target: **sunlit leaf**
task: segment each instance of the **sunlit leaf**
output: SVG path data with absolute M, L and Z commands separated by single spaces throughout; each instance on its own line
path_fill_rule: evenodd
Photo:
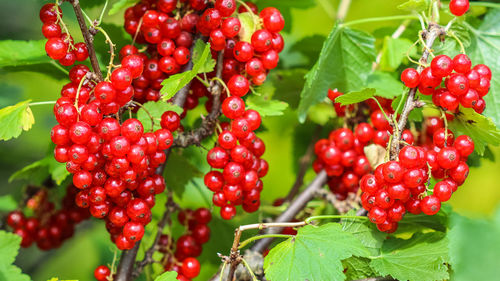
M 342 231 L 342 226 L 336 223 L 330 223 L 319 227 L 307 226 L 299 229 L 297 235 L 275 246 L 265 258 L 264 266 L 266 278 L 272 280 L 290 281 L 317 280 L 344 280 L 343 267 L 341 261 L 352 256 L 368 256 L 369 252 L 353 234 Z
M 372 64 L 375 58 L 374 38 L 370 35 L 366 33 L 348 28 L 337 24 L 333 29 L 324 43 L 321 53 L 315 65 L 306 75 L 306 83 L 301 93 L 301 99 L 299 107 L 299 118 L 302 123 L 305 119 L 308 111 L 310 107 L 325 99 L 328 89 L 333 86 L 343 92 L 359 91 L 365 87 L 367 78 L 371 72 Z
M 12 138 L 16 138 L 20 135 L 22 131 L 26 131 L 30 130 L 35 121 L 33 114 L 29 106 L 30 100 L 27 100 L 12 106 L 10 106 L 0 109 L 0 124 L 3 124 L 0 128 L 0 140 L 8 140 Z
M 51 60 L 47 55 L 45 51 L 45 44 L 46 40 L 19 41 L 15 40 L 2 40 L 0 43 L 0 67 L 11 66 L 18 66 L 36 64 L 43 63 L 47 63 L 51 61 Z

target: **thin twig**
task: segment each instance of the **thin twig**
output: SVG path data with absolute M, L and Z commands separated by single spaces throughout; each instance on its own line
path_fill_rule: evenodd
M 75 12 L 76 17 L 78 22 L 88 50 L 90 60 L 94 73 L 96 74 L 99 81 L 103 80 L 102 72 L 101 72 L 93 43 L 93 35 L 90 33 L 85 21 L 79 2 L 79 0 L 70 0 L 71 3 Z
M 282 214 L 275 219 L 275 223 L 287 222 L 293 220 L 298 213 L 302 210 L 307 203 L 313 199 L 317 191 L 323 187 L 327 180 L 327 176 L 325 171 L 321 171 L 303 192 L 300 193 L 296 198 Z M 272 238 L 266 238 L 258 241 L 252 248 L 253 251 L 262 252 L 266 249 L 273 240 Z M 276 234 L 281 232 L 282 228 L 273 228 L 264 233 L 269 234 Z

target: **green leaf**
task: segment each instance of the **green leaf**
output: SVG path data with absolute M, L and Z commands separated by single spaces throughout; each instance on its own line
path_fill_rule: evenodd
M 285 24 L 284 31 L 289 32 L 291 31 L 292 23 L 292 19 L 295 19 L 292 16 L 292 9 L 307 9 L 313 7 L 317 4 L 317 1 L 311 0 L 285 0 L 287 1 L 279 0 L 257 0 L 256 3 L 259 8 L 262 9 L 265 7 L 274 7 L 278 9 L 282 14 L 285 20 Z
M 419 12 L 425 11 L 427 8 L 428 4 L 427 0 L 410 0 L 406 2 L 399 5 L 398 4 L 398 9 L 399 9 L 412 12 L 412 11 Z
M 445 232 L 447 228 L 448 220 L 448 216 L 445 205 L 443 205 L 441 211 L 435 215 L 429 216 L 424 214 L 414 215 L 409 213 L 405 215 L 403 219 L 399 223 L 398 232 L 412 232 L 421 231 L 426 228 L 433 229 L 438 231 Z
M 498 280 L 499 273 L 498 260 L 500 260 L 500 209 L 497 209 L 495 217 L 489 220 L 483 219 L 477 219 L 473 220 L 454 213 L 451 218 L 451 229 L 448 235 L 450 242 L 449 250 L 453 272 L 451 280 L 461 281 L 476 280 Z
M 49 63 L 51 59 L 47 55 L 45 51 L 45 44 L 46 40 L 18 41 L 14 40 L 2 40 L 0 43 L 0 67 L 11 66 L 18 66 L 35 64 L 44 63 Z
M 33 163 L 17 171 L 9 177 L 9 182 L 16 180 L 26 180 L 32 183 L 40 183 L 46 180 L 49 175 L 52 179 L 58 186 L 69 176 L 69 172 L 68 172 L 64 163 L 60 163 L 55 160 L 53 154 L 53 146 L 51 146 L 48 151 L 48 152 L 44 158 Z
M 371 88 L 366 88 L 360 91 L 352 92 L 351 92 L 338 97 L 335 100 L 335 102 L 339 103 L 342 105 L 348 105 L 358 103 L 369 99 L 373 97 L 376 91 L 375 89 Z
M 125 10 L 125 9 L 134 5 L 139 2 L 141 1 L 139 0 L 120 0 L 113 4 L 108 14 L 111 15 L 112 15 L 120 11 L 121 10 Z
M 377 257 L 373 258 L 370 264 L 372 268 L 382 276 L 389 275 L 398 280 L 412 280 L 425 281 L 444 280 L 449 279 L 448 269 L 445 263 L 449 261 L 448 252 L 448 240 L 443 233 L 435 232 L 423 234 L 419 233 L 414 234 L 412 238 L 406 240 L 398 238 L 391 238 L 385 241 L 381 250 L 381 254 Z
M 485 17 L 481 25 L 478 30 L 472 30 L 471 46 L 467 49 L 467 53 L 474 64 L 485 64 L 489 66 L 493 74 L 491 84 L 490 92 L 484 98 L 487 104 L 484 115 L 492 118 L 493 121 L 499 128 L 500 124 L 500 60 L 497 59 L 500 57 L 500 37 L 493 34 L 500 34 L 500 9 L 491 9 Z
M 289 105 L 285 102 L 276 100 L 268 99 L 263 96 L 252 95 L 246 99 L 247 109 L 252 109 L 258 111 L 262 117 L 269 116 L 280 116 L 284 114 L 284 112 Z
M 12 265 L 18 253 L 20 246 L 21 241 L 21 237 L 15 234 L 0 230 L 0 280 L 25 281 L 31 280 L 28 276 L 22 273 L 21 269 L 16 266 Z
M 341 221 L 342 225 L 342 230 L 352 234 L 370 251 L 372 255 L 377 255 L 382 245 L 384 240 L 387 235 L 377 229 L 372 223 L 355 219 L 344 219 Z M 355 215 L 355 211 L 351 211 L 346 215 Z
M 413 44 L 409 39 L 403 38 L 393 38 L 390 36 L 386 36 L 384 39 L 382 50 L 381 49 L 382 54 L 380 62 L 380 69 L 384 71 L 393 71 L 397 69 L 401 64 L 406 57 L 406 54 Z
M 279 244 L 273 248 L 265 258 L 264 263 L 265 276 L 269 280 L 292 281 L 315 280 L 344 280 L 343 268 L 341 260 L 346 259 L 352 256 L 368 256 L 369 252 L 354 235 L 342 231 L 341 226 L 336 223 L 330 223 L 317 227 L 309 225 L 299 229 L 297 235 Z
M 239 32 L 239 37 L 241 41 L 250 42 L 251 42 L 251 37 L 253 33 L 257 30 L 257 26 L 255 23 L 255 18 L 254 14 L 249 12 L 244 12 L 246 13 L 242 13 L 238 14 L 238 20 L 239 18 L 241 24 L 241 28 Z
M 19 281 L 31 281 L 31 278 L 27 275 L 22 273 L 21 269 L 18 267 L 14 265 L 4 265 L 0 264 L 0 280 Z
M 87 9 L 95 7 L 100 5 L 104 5 L 104 2 L 101 0 L 83 0 L 85 1 L 80 1 L 80 5 L 82 9 Z
M 304 75 L 306 74 L 307 70 L 300 68 L 293 68 L 295 69 L 279 70 L 273 71 L 269 73 L 268 78 L 264 84 L 256 90 L 259 93 L 263 93 L 263 88 L 265 88 L 273 94 L 267 94 L 278 100 L 286 101 L 292 109 L 296 109 L 299 103 L 300 93 L 304 84 Z
M 348 280 L 356 280 L 363 279 L 376 276 L 376 274 L 370 265 L 370 259 L 367 258 L 351 257 L 341 262 L 344 268 L 344 273 Z
M 471 33 L 466 25 L 457 22 L 453 24 L 448 32 L 450 35 L 453 34 L 461 41 L 465 48 L 468 48 L 471 44 Z M 435 49 L 436 53 L 441 54 L 446 54 L 452 57 L 457 54 L 461 53 L 461 48 L 457 40 L 452 37 L 447 37 L 449 38 L 443 42 L 445 43 L 436 44 Z
M 326 125 L 331 119 L 332 118 L 336 117 L 335 111 L 331 109 L 333 108 L 331 104 L 320 103 L 313 106 L 312 106 L 310 111 L 308 114 L 309 119 L 313 122 L 320 125 Z
M 154 126 L 153 130 L 161 129 L 160 123 L 162 114 L 167 111 L 174 111 L 180 115 L 183 111 L 183 109 L 171 103 L 161 101 L 155 102 L 156 101 L 151 101 L 146 103 L 141 106 L 137 113 L 137 118 L 143 125 L 145 131 L 150 131 L 152 126 L 152 122 L 151 117 L 153 118 L 154 122 Z
M 296 42 L 290 47 L 290 51 L 299 52 L 309 59 L 309 67 L 312 67 L 315 61 L 318 57 L 322 46 L 322 42 L 323 42 L 327 39 L 324 35 L 314 35 L 305 37 L 300 40 Z
M 211 58 L 210 45 L 209 43 L 204 43 L 202 50 L 200 49 L 202 45 L 197 42 L 196 43 L 197 48 L 198 46 L 198 50 L 194 50 L 193 55 L 193 65 L 192 69 L 178 74 L 173 75 L 166 79 L 162 83 L 162 88 L 160 92 L 162 96 L 162 100 L 166 101 L 173 97 L 174 95 L 195 78 L 197 74 L 201 73 L 205 70 L 209 69 L 212 63 L 213 59 Z
M 475 143 L 475 150 L 479 155 L 483 155 L 485 150 L 486 145 L 490 144 L 493 145 L 500 145 L 500 132 L 493 122 L 491 118 L 485 116 L 477 113 L 472 109 L 461 107 L 459 112 L 454 120 L 449 125 L 451 129 L 457 136 L 463 134 L 469 135 Z
M 215 67 L 216 63 L 216 62 L 211 56 L 205 57 L 203 57 L 205 50 L 207 46 L 210 46 L 209 43 L 205 43 L 201 40 L 197 40 L 193 49 L 192 59 L 194 64 L 195 65 L 199 64 L 200 66 L 197 72 L 198 73 L 208 73 L 213 71 Z
M 181 153 L 171 152 L 168 160 L 166 164 L 164 175 L 166 183 L 166 188 L 173 190 L 179 197 L 184 193 L 185 187 L 189 182 L 191 180 L 196 177 L 202 177 L 203 173 L 185 157 Z
M 375 71 L 375 72 L 371 74 L 368 78 L 367 83 L 367 87 L 376 89 L 375 95 L 378 96 L 391 99 L 402 94 L 404 90 L 404 87 L 401 81 L 395 78 L 388 73 L 379 71 Z
M 176 281 L 177 279 L 177 272 L 173 271 L 169 271 L 171 272 L 166 272 L 162 274 L 156 278 L 155 277 L 155 281 Z
M 4 212 L 13 210 L 14 209 L 18 206 L 18 204 L 11 194 L 6 195 L 0 196 L 0 212 Z
M 306 82 L 301 93 L 301 99 L 299 107 L 299 120 L 303 123 L 310 107 L 324 100 L 327 95 L 328 89 L 333 86 L 341 91 L 346 92 L 358 91 L 364 88 L 367 78 L 371 72 L 372 63 L 375 59 L 375 55 L 374 38 L 370 35 L 361 31 L 354 30 L 337 24 L 333 29 L 324 43 L 319 57 L 315 65 L 306 75 Z
M 20 135 L 23 130 L 26 131 L 30 130 L 35 121 L 33 114 L 29 106 L 30 100 L 20 102 L 15 105 L 10 106 L 0 109 L 0 124 L 2 124 L 0 131 L 0 140 L 8 140 L 12 138 L 16 138 Z
M 0 230 L 0 264 L 6 265 L 5 264 L 9 265 L 14 262 L 19 250 L 21 241 L 21 237 L 15 234 Z

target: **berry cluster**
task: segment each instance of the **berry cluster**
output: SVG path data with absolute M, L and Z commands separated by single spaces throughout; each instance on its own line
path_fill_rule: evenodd
M 69 72 L 70 83 L 64 86 L 54 108 L 54 113 L 59 124 L 52 129 L 51 138 L 56 145 L 54 153 L 57 161 L 66 164 L 67 169 L 73 176 L 73 184 L 81 190 L 76 197 L 77 206 L 88 208 L 93 216 L 107 221 L 107 228 L 119 249 L 129 249 L 142 238 L 145 225 L 151 221 L 151 207 L 155 205 L 154 195 L 164 192 L 165 184 L 163 177 L 154 173 L 155 169 L 166 161 L 164 150 L 172 146 L 173 138 L 171 130 L 162 128 L 154 132 L 144 132 L 142 123 L 133 117 L 121 123 L 115 116 L 119 114 L 120 108 L 128 104 L 134 93 L 131 80 L 138 77 L 143 73 L 144 62 L 140 55 L 127 55 L 121 61 L 121 66 L 111 73 L 110 80 L 96 83 L 88 77 L 89 69 L 83 65 L 76 65 Z
M 349 193 L 356 193 L 359 187 L 359 179 L 372 170 L 369 162 L 364 153 L 364 148 L 371 143 L 376 144 L 383 147 L 387 146 L 392 129 L 383 112 L 387 114 L 394 113 L 391 106 L 392 100 L 377 97 L 378 103 L 382 106 L 382 110 L 375 101 L 371 100 L 366 101 L 357 105 L 357 110 L 363 114 L 369 116 L 371 124 L 364 122 L 358 124 L 354 131 L 346 128 L 338 129 L 330 132 L 328 139 L 320 139 L 315 145 L 315 153 L 318 158 L 313 163 L 313 168 L 317 174 L 324 169 L 328 176 L 328 184 L 331 190 L 339 200 L 345 200 Z M 328 97 L 333 103 L 337 116 L 342 117 L 346 117 L 346 111 L 355 111 L 354 106 L 342 106 L 334 100 L 344 94 L 336 89 L 332 90 L 328 90 Z M 408 130 L 403 131 L 403 140 L 409 143 L 414 143 L 414 138 L 412 133 Z
M 40 19 L 43 23 L 42 30 L 44 37 L 48 39 L 45 46 L 45 49 L 49 57 L 55 60 L 58 60 L 61 65 L 66 66 L 71 66 L 77 61 L 85 61 L 89 56 L 87 47 L 85 43 L 81 42 L 75 44 L 73 39 L 69 33 L 67 33 L 67 29 L 62 21 L 62 11 L 57 5 L 50 3 L 44 5 L 39 12 Z M 60 23 L 61 23 L 66 31 L 63 34 Z
M 90 217 L 89 211 L 79 208 L 75 204 L 75 197 L 79 190 L 72 185 L 68 185 L 66 194 L 61 203 L 61 209 L 56 211 L 54 203 L 47 200 L 47 193 L 45 189 L 41 190 L 28 200 L 27 207 L 33 211 L 34 215 L 30 217 L 26 217 L 22 211 L 18 210 L 10 212 L 7 216 L 6 223 L 12 228 L 14 233 L 18 235 L 22 238 L 21 246 L 26 248 L 31 246 L 34 241 L 40 250 L 48 250 L 60 247 L 64 241 L 73 236 L 76 224 Z
M 363 192 L 361 198 L 363 207 L 367 210 L 370 221 L 376 224 L 379 230 L 390 233 L 395 231 L 399 222 L 407 211 L 413 214 L 420 214 L 435 215 L 440 209 L 441 203 L 449 200 L 458 187 L 463 184 L 469 174 L 469 168 L 466 162 L 468 157 L 474 150 L 474 144 L 470 136 L 462 135 L 455 138 L 452 132 L 444 128 L 443 123 L 440 119 L 433 117 L 427 123 L 426 136 L 432 135 L 432 144 L 421 146 L 407 145 L 401 149 L 398 161 L 389 161 L 378 166 L 373 174 L 365 175 L 360 182 L 360 187 Z M 437 182 L 431 192 L 428 188 L 429 172 Z
M 260 178 L 264 177 L 268 171 L 268 164 L 265 160 L 260 158 L 265 151 L 265 146 L 263 141 L 255 135 L 254 130 L 260 126 L 260 116 L 255 110 L 246 110 L 243 116 L 233 121 L 231 125 L 227 123 L 221 124 L 222 130 L 218 138 L 218 145 L 209 151 L 207 156 L 207 160 L 210 166 L 215 169 L 222 169 L 222 172 L 217 170 L 213 170 L 207 173 L 204 178 L 205 185 L 214 193 L 213 198 L 213 202 L 215 206 L 221 207 L 220 213 L 222 218 L 228 220 L 232 218 L 236 215 L 236 210 L 235 206 L 242 205 L 244 211 L 251 213 L 257 211 L 260 205 L 260 193 L 263 188 L 263 184 Z
M 483 97 L 488 94 L 490 87 L 490 81 L 492 76 L 491 71 L 488 66 L 481 64 L 472 67 L 471 61 L 467 55 L 463 54 L 459 54 L 452 59 L 445 55 L 438 55 L 432 61 L 430 67 L 425 68 L 421 73 L 412 68 L 405 69 L 401 75 L 402 82 L 408 87 L 413 88 L 418 87 L 419 91 L 424 95 L 432 95 L 432 100 L 435 105 L 444 109 L 445 111 L 456 112 L 461 104 L 464 108 L 473 108 L 476 112 L 481 114 L 484 111 L 486 104 Z M 440 87 L 443 81 L 444 78 L 444 87 Z
M 315 153 L 318 157 L 313 163 L 313 168 L 317 173 L 324 169 L 328 176 L 328 184 L 332 192 L 336 195 L 339 200 L 345 200 L 349 192 L 356 193 L 359 187 L 359 179 L 363 176 L 371 171 L 371 167 L 364 153 L 364 147 L 370 143 L 373 139 L 374 129 L 367 123 L 360 123 L 354 133 L 348 128 L 343 128 L 332 131 L 329 135 L 328 139 L 321 139 L 315 145 Z
M 202 251 L 202 245 L 209 241 L 211 231 L 207 224 L 211 221 L 211 212 L 205 208 L 200 208 L 194 211 L 190 209 L 186 209 L 178 213 L 178 221 L 186 227 L 186 233 L 179 237 L 174 245 L 173 238 L 167 235 L 162 235 L 160 239 L 160 252 L 165 253 L 162 262 L 166 271 L 175 271 L 179 273 L 177 280 L 190 280 L 198 276 L 200 269 L 200 264 L 197 259 L 200 255 Z
M 160 236 L 158 251 L 164 254 L 161 262 L 164 266 L 165 271 L 175 271 L 179 273 L 177 280 L 188 281 L 198 276 L 200 272 L 200 264 L 197 259 L 200 255 L 202 251 L 202 245 L 209 241 L 211 232 L 208 224 L 211 220 L 211 212 L 205 208 L 200 208 L 194 211 L 190 209 L 186 209 L 180 212 L 177 217 L 179 222 L 186 227 L 186 233 L 179 237 L 175 243 L 171 236 L 164 234 Z M 99 265 L 94 272 L 94 276 L 97 281 L 107 281 L 112 272 L 106 265 Z

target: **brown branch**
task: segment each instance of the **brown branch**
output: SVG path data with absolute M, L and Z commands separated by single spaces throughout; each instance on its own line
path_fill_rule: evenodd
M 321 126 L 317 126 L 310 143 L 307 148 L 305 153 L 299 160 L 299 168 L 296 179 L 292 187 L 287 195 L 284 200 L 284 202 L 289 202 L 296 196 L 303 184 L 304 178 L 306 173 L 310 166 L 311 161 L 314 153 L 314 146 L 318 139 L 321 132 Z
M 303 192 L 298 195 L 294 201 L 290 203 L 289 207 L 280 215 L 275 219 L 275 223 L 287 222 L 293 220 L 298 213 L 305 207 L 307 203 L 313 199 L 317 191 L 323 187 L 327 180 L 327 176 L 325 171 L 323 169 L 315 178 Z M 252 248 L 253 251 L 262 252 L 269 246 L 273 239 L 271 238 L 266 238 L 258 241 Z M 282 228 L 272 228 L 267 231 L 266 234 L 276 234 L 281 232 Z
M 69 1 L 72 5 L 81 31 L 88 50 L 90 60 L 94 73 L 96 74 L 99 81 L 103 81 L 103 77 L 96 54 L 93 43 L 93 35 L 90 33 L 85 21 L 79 2 L 79 0 L 71 0 Z
M 157 233 L 154 241 L 152 245 L 146 252 L 143 261 L 137 262 L 136 267 L 132 274 L 132 278 L 137 278 L 141 273 L 143 269 L 146 265 L 154 263 L 153 254 L 160 249 L 158 245 L 164 229 L 166 225 L 171 223 L 171 214 L 178 210 L 179 206 L 175 203 L 173 199 L 173 195 L 171 190 L 169 190 L 167 195 L 168 197 L 166 204 L 166 210 L 157 225 L 158 225 Z
M 396 160 L 398 156 L 400 148 L 401 133 L 404 129 L 407 123 L 408 117 L 411 111 L 415 108 L 421 104 L 416 96 L 417 88 L 412 88 L 409 92 L 408 97 L 406 101 L 399 119 L 397 126 L 394 126 L 394 133 L 393 138 L 391 142 L 390 152 L 390 156 L 391 160 Z M 424 50 L 422 56 L 419 61 L 420 64 L 417 70 L 420 72 L 423 70 L 423 66 L 427 63 L 428 58 L 430 54 L 430 50 L 432 47 L 436 39 L 446 33 L 440 25 L 433 23 L 428 25 L 428 29 L 424 31 L 423 36 L 425 40 L 425 45 Z
M 141 241 L 137 241 L 135 245 L 131 250 L 123 251 L 114 281 L 127 281 L 132 280 L 132 275 L 134 272 L 134 265 L 135 261 Z M 185 102 L 191 86 L 191 82 L 190 82 L 182 88 L 179 92 L 177 92 L 173 99 L 173 103 L 179 107 L 183 107 Z M 158 174 L 163 174 L 164 169 L 172 148 L 172 147 L 165 151 L 167 159 L 164 164 L 159 167 L 156 172 Z M 193 65 L 192 61 L 191 61 L 183 67 L 182 72 L 188 71 L 192 69 Z M 190 51 L 192 52 L 194 47 L 194 43 Z M 154 241 L 157 242 L 157 240 Z
M 200 126 L 192 131 L 181 133 L 174 139 L 174 147 L 180 147 L 184 148 L 193 145 L 199 146 L 202 140 L 213 134 L 218 119 L 220 115 L 221 102 L 220 96 L 222 92 L 223 88 L 220 82 L 216 80 L 212 80 L 209 90 L 212 95 L 212 107 L 210 112 L 208 116 L 204 118 Z M 216 77 L 221 78 L 222 76 L 224 53 L 222 50 L 218 55 L 217 64 Z

